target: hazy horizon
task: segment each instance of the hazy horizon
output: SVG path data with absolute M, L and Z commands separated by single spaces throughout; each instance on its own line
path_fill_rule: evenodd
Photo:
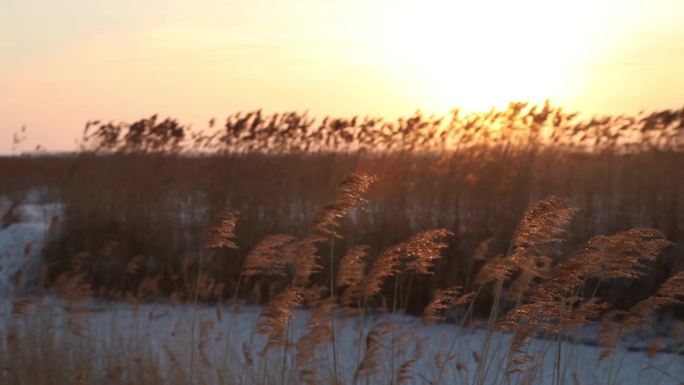
M 541 101 L 548 98 L 567 109 L 588 114 L 626 113 L 680 107 L 684 104 L 684 3 L 673 0 L 651 1 L 520 1 L 442 2 L 434 0 L 420 3 L 382 0 L 341 2 L 289 0 L 226 1 L 204 0 L 189 4 L 178 0 L 138 3 L 126 0 L 111 4 L 78 0 L 57 2 L 8 0 L 0 14 L 0 48 L 4 53 L 0 74 L 0 135 L 6 138 L 0 154 L 12 153 L 12 135 L 26 125 L 28 140 L 18 150 L 29 150 L 39 143 L 49 151 L 72 150 L 85 122 L 94 119 L 129 121 L 152 115 L 171 116 L 195 127 L 204 127 L 211 117 L 221 119 L 230 113 L 262 108 L 268 112 L 309 110 L 312 115 L 375 115 L 392 119 L 420 108 L 427 113 L 445 114 L 455 106 L 471 111 L 502 105 L 513 100 Z

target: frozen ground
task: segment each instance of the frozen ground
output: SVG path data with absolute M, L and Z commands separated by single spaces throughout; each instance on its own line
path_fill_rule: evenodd
M 197 371 L 208 383 L 218 383 L 217 371 L 205 368 L 219 369 L 227 362 L 235 368 L 244 365 L 243 345 L 248 347 L 258 363 L 258 354 L 265 342 L 264 337 L 253 333 L 261 309 L 249 306 L 232 315 L 226 308 L 202 306 L 194 308 L 190 305 L 173 307 L 169 304 L 145 304 L 137 307 L 121 303 L 90 303 L 92 312 L 84 314 L 66 313 L 58 300 L 45 299 L 29 320 L 12 321 L 8 315 L 11 305 L 3 300 L 0 330 L 7 331 L 13 322 L 23 328 L 50 330 L 49 335 L 56 340 L 66 336 L 86 346 L 95 366 L 106 371 L 112 352 L 125 352 L 132 357 L 142 356 L 159 357 L 159 368 L 167 368 L 171 365 L 169 351 L 181 367 L 189 367 L 192 323 L 196 321 L 194 346 L 199 346 L 200 341 L 205 341 L 203 347 L 195 352 L 195 363 L 206 359 L 208 364 L 198 365 L 206 369 Z M 397 351 L 404 350 L 393 360 L 385 359 L 377 378 L 388 378 L 392 360 L 396 370 L 401 363 L 416 358 L 412 372 L 416 384 L 427 383 L 438 375 L 437 361 L 449 356 L 442 378 L 444 384 L 472 384 L 477 367 L 476 352 L 481 351 L 486 331 L 481 329 L 466 331 L 454 325 L 426 325 L 418 318 L 403 316 L 383 316 L 361 322 L 357 319 L 337 319 L 337 332 L 339 367 L 346 384 L 351 382 L 351 378 L 360 360 L 359 341 L 365 341 L 366 334 L 372 326 L 382 322 L 395 324 L 395 329 L 383 338 L 384 354 L 388 354 L 393 341 Z M 532 384 L 552 384 L 556 354 L 560 351 L 564 384 L 680 384 L 684 379 L 684 357 L 673 354 L 660 354 L 650 359 L 644 352 L 631 352 L 621 349 L 612 357 L 599 362 L 600 349 L 587 345 L 536 339 L 530 342 L 529 352 L 536 356 L 545 356 Z M 485 384 L 502 384 L 511 336 L 498 334 L 493 337 Z M 295 340 L 306 331 L 307 311 L 298 311 L 292 326 L 291 337 Z M 317 366 L 324 372 L 332 369 L 332 357 L 329 343 L 326 350 L 316 353 L 321 362 Z M 274 349 L 267 358 L 269 371 L 281 367 L 282 349 Z M 510 383 L 516 384 L 520 378 L 513 376 Z M 294 355 L 290 355 L 287 362 L 291 366 Z M 424 351 L 416 357 L 416 348 Z
M 41 250 L 48 234 L 48 230 L 54 218 L 60 216 L 62 209 L 62 204 L 41 202 L 43 194 L 36 190 L 29 193 L 20 206 L 15 211 L 18 221 L 0 230 L 0 296 L 6 297 L 16 291 L 34 283 L 39 273 L 41 262 Z M 7 197 L 0 197 L 0 215 L 3 215 L 13 202 Z
M 282 349 L 274 349 L 263 361 L 258 355 L 265 342 L 264 336 L 253 333 L 261 308 L 248 306 L 236 313 L 225 307 L 183 305 L 176 307 L 163 303 L 151 303 L 135 306 L 125 303 L 109 303 L 97 301 L 85 304 L 90 311 L 83 313 L 71 313 L 64 310 L 66 304 L 50 296 L 42 297 L 42 304 L 31 308 L 29 317 L 18 319 L 10 317 L 12 296 L 17 298 L 10 281 L 21 270 L 33 271 L 39 263 L 40 247 L 53 216 L 59 214 L 60 206 L 56 204 L 41 204 L 28 200 L 20 209 L 22 221 L 0 230 L 0 335 L 6 336 L 14 326 L 30 334 L 40 332 L 37 342 L 57 346 L 76 346 L 92 360 L 94 369 L 105 371 L 113 364 L 113 352 L 124 352 L 129 359 L 143 356 L 154 357 L 162 373 L 171 373 L 170 366 L 179 366 L 186 375 L 191 359 L 198 368 L 196 375 L 210 384 L 221 383 L 221 367 L 246 368 L 243 345 L 252 353 L 258 368 L 244 370 L 246 378 L 266 372 L 276 376 L 282 366 Z M 382 359 L 380 373 L 369 383 L 385 383 L 402 363 L 415 358 L 408 383 L 427 384 L 439 376 L 438 361 L 446 359 L 441 379 L 443 384 L 472 384 L 477 372 L 477 354 L 484 344 L 486 331 L 481 329 L 469 330 L 446 324 L 426 325 L 419 318 L 385 315 L 360 321 L 357 317 L 336 319 L 339 371 L 345 383 L 350 383 L 362 355 L 362 350 L 368 331 L 378 323 L 393 323 L 394 329 L 382 338 L 382 355 L 394 349 L 396 359 Z M 558 342 L 534 338 L 529 345 L 529 353 L 543 358 L 531 384 L 553 384 L 555 362 L 561 362 L 560 378 L 564 384 L 674 385 L 684 383 L 684 356 L 678 355 L 676 343 L 668 348 L 673 352 L 650 357 L 643 351 L 629 351 L 628 346 L 646 347 L 648 340 L 633 341 L 617 350 L 613 357 L 599 362 L 600 349 L 587 343 Z M 496 334 L 492 338 L 488 364 L 485 372 L 486 384 L 522 384 L 522 378 L 515 375 L 507 380 L 504 374 L 511 336 Z M 317 369 L 326 378 L 333 367 L 330 344 L 317 354 Z M 307 311 L 298 311 L 291 327 L 291 337 L 294 341 L 306 331 Z M 581 330 L 582 341 L 591 343 L 593 336 L 590 329 Z M 296 371 L 287 371 L 288 383 L 296 383 Z M 285 361 L 288 368 L 295 365 L 292 353 Z M 11 375 L 11 368 L 4 368 L 0 380 Z M 198 347 L 193 354 L 189 354 L 190 346 Z M 26 254 L 26 245 L 30 243 L 34 246 Z

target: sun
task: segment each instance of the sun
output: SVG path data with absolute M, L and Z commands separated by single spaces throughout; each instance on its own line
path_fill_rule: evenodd
M 540 102 L 546 99 L 559 100 L 572 92 L 574 87 L 573 66 L 580 61 L 592 42 L 591 27 L 582 25 L 584 8 L 570 2 L 557 2 L 550 0 L 528 0 L 442 1 L 432 0 L 413 6 L 395 7 L 392 33 L 386 35 L 384 45 L 395 66 L 405 73 L 404 79 L 410 77 L 416 81 L 428 104 L 436 109 L 461 106 L 467 110 L 480 110 L 504 106 L 512 101 Z

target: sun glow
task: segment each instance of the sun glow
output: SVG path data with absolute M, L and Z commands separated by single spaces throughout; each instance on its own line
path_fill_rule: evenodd
M 516 99 L 538 103 L 548 98 L 556 105 L 586 114 L 621 114 L 681 105 L 684 81 L 684 1 L 678 0 L 289 0 L 163 0 L 102 2 L 71 0 L 67 2 L 6 0 L 0 13 L 0 53 L 0 133 L 6 137 L 27 125 L 29 140 L 54 150 L 72 148 L 84 121 L 91 119 L 134 120 L 154 113 L 171 116 L 196 127 L 204 124 L 208 118 L 259 108 L 269 112 L 308 110 L 313 116 L 373 115 L 393 119 L 421 108 L 425 113 L 448 114 L 453 107 L 469 112 L 505 106 Z M 5 144 L 0 153 L 10 151 L 11 145 Z
M 540 102 L 549 98 L 555 101 L 571 96 L 578 89 L 576 69 L 571 68 L 584 61 L 591 60 L 591 56 L 604 51 L 606 34 L 598 30 L 611 28 L 603 19 L 601 25 L 593 22 L 584 2 L 560 2 L 545 0 L 498 1 L 434 1 L 417 6 L 406 5 L 395 10 L 392 31 L 384 36 L 383 46 L 406 73 L 420 83 L 417 87 L 437 110 L 457 105 L 472 110 L 483 110 L 495 106 L 500 107 L 514 100 Z

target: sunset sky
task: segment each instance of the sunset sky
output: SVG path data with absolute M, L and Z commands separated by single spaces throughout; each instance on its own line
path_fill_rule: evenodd
M 262 108 L 268 111 L 307 110 L 314 115 L 378 115 L 393 118 L 420 110 L 442 114 L 459 105 L 469 111 L 505 105 L 510 100 L 551 101 L 588 114 L 632 112 L 684 106 L 684 0 L 485 0 L 481 1 L 319 0 L 128 0 L 106 1 L 84 0 L 2 0 L 0 7 L 0 132 L 3 138 L 0 153 L 12 153 L 12 134 L 25 125 L 29 139 L 20 148 L 26 151 L 39 143 L 49 150 L 73 149 L 85 121 L 92 119 L 127 121 L 159 113 L 203 128 L 211 117 L 221 118 L 232 112 Z

